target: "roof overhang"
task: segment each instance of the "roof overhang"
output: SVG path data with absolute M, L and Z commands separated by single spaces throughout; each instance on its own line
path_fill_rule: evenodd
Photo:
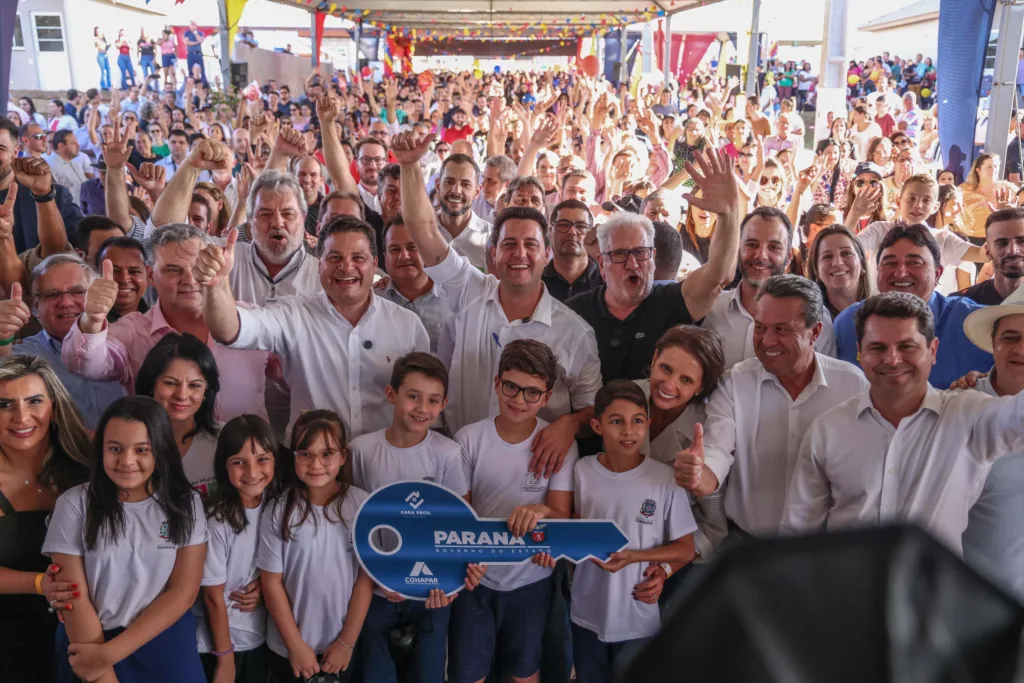
M 312 12 L 320 11 L 370 27 L 427 39 L 471 38 L 481 40 L 512 37 L 557 39 L 580 37 L 635 23 L 647 22 L 668 15 L 722 1 L 718 0 L 359 0 L 328 2 L 321 0 L 273 0 L 278 3 L 301 8 Z

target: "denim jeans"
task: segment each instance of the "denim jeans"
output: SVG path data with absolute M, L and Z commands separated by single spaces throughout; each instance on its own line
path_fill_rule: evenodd
M 616 675 L 650 639 L 646 638 L 610 643 L 601 642 L 596 633 L 573 623 L 572 628 L 574 662 L 577 683 L 613 683 L 616 679 Z
M 106 52 L 97 52 L 97 60 L 100 71 L 100 90 L 108 90 L 112 87 L 111 80 L 111 76 L 108 56 Z
M 207 85 L 207 79 L 205 71 L 205 66 L 203 57 L 201 53 L 187 52 L 187 77 L 192 77 L 193 73 L 193 65 L 198 64 L 201 70 L 201 78 L 203 83 Z
M 130 55 L 119 55 L 117 63 L 121 76 L 121 89 L 126 90 L 131 85 L 136 85 L 134 74 L 134 70 Z
M 157 73 L 157 68 L 155 63 L 155 59 L 153 55 L 142 55 L 140 58 L 140 66 L 144 80 L 151 74 L 156 75 Z
M 407 600 L 400 603 L 392 603 L 380 596 L 374 594 L 357 644 L 358 662 L 356 679 L 370 683 L 397 683 L 400 679 L 404 683 L 442 683 L 444 679 L 448 630 L 451 608 L 427 609 L 422 602 Z M 411 627 L 413 638 L 411 654 L 402 673 L 392 656 L 390 648 L 392 630 Z

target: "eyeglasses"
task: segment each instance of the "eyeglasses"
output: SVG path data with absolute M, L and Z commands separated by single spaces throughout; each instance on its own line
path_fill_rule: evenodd
M 43 140 L 47 138 L 47 133 L 43 132 L 27 135 L 27 137 L 37 140 Z
M 591 225 L 586 222 L 573 222 L 566 220 L 559 220 L 554 223 L 555 230 L 561 233 L 567 233 L 573 230 L 580 233 L 585 233 L 590 229 Z
M 542 397 L 545 392 L 535 388 L 529 387 L 522 387 L 510 381 L 503 380 L 501 383 L 501 391 L 503 395 L 510 398 L 514 398 L 522 393 L 524 400 L 528 403 L 537 403 Z
M 747 159 L 754 158 L 755 155 L 751 153 L 746 153 L 740 152 L 738 156 L 741 158 L 745 158 Z
M 762 176 L 760 179 L 760 185 L 766 185 L 770 183 L 773 185 L 781 185 L 782 179 L 778 177 L 774 177 Z
M 66 290 L 50 290 L 42 292 L 38 295 L 40 300 L 47 303 L 54 303 L 60 301 L 66 294 L 74 300 L 84 299 L 87 293 L 87 289 L 83 287 L 77 287 Z
M 382 157 L 359 157 L 359 162 L 369 165 L 382 165 L 386 162 L 386 158 Z
M 864 187 L 866 185 L 876 186 L 880 184 L 880 181 L 876 179 L 869 180 L 861 179 L 857 179 L 854 183 L 855 187 L 860 188 Z
M 638 262 L 649 260 L 653 254 L 653 247 L 640 247 L 632 249 L 619 249 L 610 251 L 603 254 L 608 257 L 611 263 L 616 264 L 621 264 L 626 263 L 631 255 Z
M 318 460 L 324 464 L 331 464 L 337 459 L 341 457 L 341 450 L 328 449 L 318 454 L 305 449 L 295 451 L 296 458 L 309 463 Z

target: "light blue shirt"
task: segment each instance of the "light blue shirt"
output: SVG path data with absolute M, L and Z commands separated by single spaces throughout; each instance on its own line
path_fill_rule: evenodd
M 952 383 L 972 370 L 984 372 L 993 366 L 992 355 L 981 350 L 968 339 L 963 328 L 964 319 L 973 311 L 984 307 L 965 297 L 948 297 L 934 291 L 928 303 L 934 317 L 935 330 L 939 343 L 937 361 L 933 366 L 928 381 L 934 387 L 941 390 L 948 389 Z M 834 322 L 838 358 L 859 365 L 859 357 L 854 319 L 855 313 L 863 302 L 857 302 L 841 312 Z
M 123 387 L 117 381 L 95 381 L 87 379 L 68 370 L 61 357 L 61 343 L 43 331 L 35 335 L 23 339 L 21 343 L 11 347 L 13 355 L 32 355 L 40 357 L 49 364 L 70 394 L 83 419 L 86 429 L 95 430 L 103 413 L 110 404 L 125 395 Z

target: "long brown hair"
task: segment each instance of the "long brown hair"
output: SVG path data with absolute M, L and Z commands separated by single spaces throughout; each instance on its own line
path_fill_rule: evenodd
M 230 213 L 227 200 L 225 194 L 216 184 L 209 182 L 200 182 L 195 185 L 195 190 L 202 190 L 210 194 L 220 205 L 219 211 L 214 216 L 211 206 L 211 218 L 213 225 L 212 235 L 220 237 L 225 231 L 229 229 Z
M 823 238 L 833 235 L 842 235 L 849 239 L 861 265 L 861 273 L 857 291 L 858 300 L 862 301 L 875 294 L 865 252 L 858 238 L 843 224 L 836 223 L 819 231 L 812 243 L 809 250 L 809 254 L 805 265 L 807 278 L 817 283 L 823 290 L 827 304 L 828 301 L 823 282 L 818 271 L 817 261 Z
M 965 184 L 972 190 L 977 190 L 980 183 L 980 175 L 979 171 L 982 164 L 989 159 L 1000 159 L 999 155 L 992 153 L 981 153 L 974 161 L 972 165 Z M 998 181 L 998 178 L 994 178 L 994 181 Z
M 295 474 L 295 452 L 309 447 L 321 436 L 344 453 L 345 461 L 338 473 L 337 480 L 341 485 L 338 491 L 324 504 L 324 515 L 327 522 L 343 521 L 341 510 L 345 497 L 352 483 L 353 470 L 347 447 L 348 440 L 347 429 L 339 416 L 331 410 L 317 409 L 303 412 L 293 425 L 290 447 L 282 449 L 282 466 L 280 470 L 282 476 L 284 509 L 281 521 L 281 536 L 284 541 L 293 540 L 292 529 L 300 527 L 310 516 L 312 509 L 307 487 Z M 301 510 L 300 518 L 293 524 L 289 523 L 297 507 Z M 330 519 L 332 507 L 337 516 L 337 520 Z
M 694 248 L 699 252 L 699 238 L 697 234 L 694 213 L 695 210 L 699 211 L 692 202 L 687 207 L 687 212 L 684 224 L 684 230 L 688 236 Z M 706 239 L 711 239 L 714 235 L 717 228 L 717 214 L 711 213 L 713 222 L 710 233 Z M 699 196 L 699 190 L 694 191 L 695 196 Z

